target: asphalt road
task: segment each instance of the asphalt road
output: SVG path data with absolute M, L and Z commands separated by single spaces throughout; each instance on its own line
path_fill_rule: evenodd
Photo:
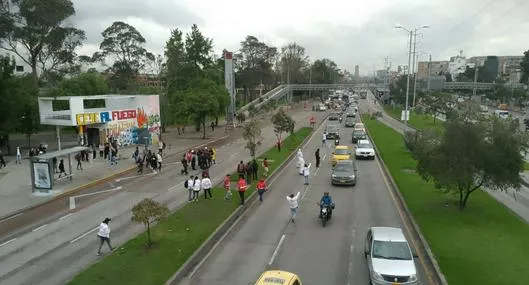
M 112 181 L 108 188 L 123 185 L 123 189 L 112 195 L 108 196 L 94 204 L 84 206 L 81 200 L 78 211 L 65 215 L 41 225 L 36 224 L 34 229 L 12 239 L 0 243 L 0 284 L 12 285 L 17 284 L 44 284 L 49 285 L 64 284 L 79 272 L 95 262 L 99 259 L 96 254 L 98 243 L 95 230 L 104 217 L 111 217 L 112 240 L 113 246 L 119 246 L 127 240 L 143 231 L 143 226 L 130 222 L 130 210 L 134 204 L 145 198 L 152 198 L 167 205 L 171 210 L 187 202 L 187 191 L 183 190 L 184 177 L 180 175 L 180 166 L 176 164 L 170 165 L 166 164 L 161 174 L 134 178 L 121 181 Z M 217 149 L 217 164 L 210 171 L 214 183 L 220 182 L 226 173 L 234 170 L 239 160 L 248 160 L 250 157 L 247 151 L 243 151 L 245 143 L 241 138 Z M 275 144 L 275 138 L 271 125 L 262 129 L 264 139 L 258 153 L 262 152 Z M 292 114 L 298 126 L 308 125 L 309 112 L 298 111 Z M 315 117 L 320 120 L 325 114 L 319 113 Z
M 364 241 L 368 228 L 372 226 L 391 226 L 403 228 L 402 221 L 381 171 L 378 160 L 372 161 L 358 161 L 359 175 L 356 187 L 339 187 L 330 185 L 330 173 L 329 156 L 332 150 L 330 145 L 322 151 L 322 164 L 320 169 L 311 168 L 311 185 L 304 186 L 293 161 L 270 187 L 271 191 L 267 193 L 264 202 L 243 217 L 241 221 L 211 253 L 209 257 L 182 283 L 192 285 L 221 284 L 240 285 L 253 284 L 263 271 L 269 269 L 280 269 L 297 273 L 305 284 L 369 284 L 367 267 L 363 252 Z M 336 204 L 332 220 L 323 228 L 318 218 L 319 208 L 316 204 L 325 190 L 330 192 Z M 286 199 L 287 194 L 301 192 L 302 198 L 295 225 L 289 222 L 290 215 Z M 303 149 L 305 159 L 314 163 L 314 151 L 322 145 L 320 139 L 323 128 L 319 128 L 316 134 Z M 429 284 L 422 263 L 417 258 L 416 263 L 422 284 Z M 342 127 L 341 134 L 343 138 L 349 137 L 352 130 Z

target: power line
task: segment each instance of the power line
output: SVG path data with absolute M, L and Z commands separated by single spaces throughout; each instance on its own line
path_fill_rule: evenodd
M 471 20 L 472 20 L 478 15 L 486 9 L 496 1 L 497 0 L 491 0 L 488 2 L 480 9 L 471 16 L 463 20 L 463 21 L 456 25 L 448 31 L 452 31 L 462 26 Z

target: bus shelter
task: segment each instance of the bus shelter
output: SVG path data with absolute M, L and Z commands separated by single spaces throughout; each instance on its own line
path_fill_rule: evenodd
M 61 180 L 66 179 L 72 180 L 73 175 L 72 172 L 72 155 L 76 154 L 89 149 L 88 147 L 80 146 L 76 146 L 76 147 L 55 151 L 32 157 L 30 166 L 31 168 L 32 192 L 48 192 L 53 189 L 55 183 Z M 56 177 L 56 169 L 58 166 L 58 162 L 62 157 L 67 157 L 67 161 L 64 162 L 65 166 L 66 176 Z M 54 158 L 57 158 L 57 165 L 54 164 Z

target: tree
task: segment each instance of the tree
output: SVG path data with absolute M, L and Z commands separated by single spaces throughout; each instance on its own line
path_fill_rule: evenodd
M 392 101 L 397 104 L 404 105 L 405 103 L 406 92 L 407 84 L 407 76 L 405 75 L 401 75 L 395 80 L 394 80 L 390 86 L 390 90 L 391 98 Z M 410 83 L 410 91 L 413 88 L 411 82 Z M 411 79 L 410 77 L 410 81 L 412 81 Z
M 292 117 L 285 113 L 284 109 L 280 109 L 272 116 L 271 120 L 273 124 L 274 130 L 274 132 L 279 141 L 282 141 L 282 133 L 291 133 L 291 135 L 294 131 L 295 126 L 295 122 L 292 118 Z
M 308 66 L 308 57 L 305 53 L 305 48 L 301 46 L 296 43 L 291 43 L 281 48 L 280 59 L 279 64 L 279 71 L 283 79 L 282 82 L 288 82 L 292 84 L 301 83 L 307 83 L 304 77 L 303 70 Z
M 206 37 L 201 33 L 196 24 L 193 24 L 191 28 L 191 32 L 186 35 L 185 44 L 185 52 L 186 56 L 185 67 L 188 82 L 192 82 L 199 81 L 205 77 L 205 71 L 214 64 L 212 55 L 213 45 L 212 39 Z
M 120 90 L 124 90 L 128 88 L 131 79 L 132 79 L 151 62 L 155 60 L 155 56 L 146 50 L 143 46 L 146 42 L 145 38 L 141 34 L 136 28 L 124 22 L 116 21 L 102 32 L 103 39 L 100 45 L 100 51 L 93 55 L 93 61 L 99 61 L 103 63 L 110 58 L 114 61 L 109 71 L 113 73 L 111 82 L 114 88 Z
M 167 84 L 166 86 L 168 94 L 172 94 L 176 90 L 181 90 L 187 88 L 184 78 L 183 69 L 186 60 L 185 45 L 183 38 L 183 33 L 179 29 L 175 29 L 171 31 L 171 35 L 165 46 L 164 54 L 167 60 L 166 66 L 167 72 L 166 76 Z
M 502 120 L 496 117 L 489 120 L 480 119 L 474 111 L 460 112 L 452 114 L 445 123 L 445 132 L 441 135 L 437 134 L 437 140 L 429 137 L 418 142 L 419 147 L 414 150 L 414 156 L 418 159 L 417 170 L 424 180 L 434 182 L 435 186 L 448 192 L 455 192 L 458 196 L 458 204 L 460 211 L 465 208 L 471 194 L 482 187 L 486 187 L 490 189 L 504 191 L 510 188 L 518 189 L 520 185 L 519 172 L 523 171 L 523 160 L 521 153 L 525 148 L 526 137 L 519 129 L 519 124 L 511 120 Z
M 453 110 L 452 108 L 455 103 L 453 96 L 449 94 L 438 92 L 433 92 L 435 93 L 430 93 L 425 96 L 423 102 L 426 108 L 425 112 L 432 115 L 434 119 L 434 123 L 436 122 L 437 116 L 441 114 L 446 115 Z
M 76 57 L 75 51 L 85 39 L 84 31 L 71 27 L 63 26 L 64 21 L 75 14 L 73 3 L 69 0 L 49 0 L 45 1 L 35 0 L 5 0 L 0 7 L 0 22 L 4 26 L 0 27 L 0 32 L 3 36 L 0 40 L 0 48 L 14 53 L 27 64 L 31 67 L 34 80 L 38 79 L 39 64 L 43 74 L 50 72 L 60 73 L 73 64 Z
M 522 71 L 522 75 L 520 81 L 522 83 L 529 84 L 529 50 L 528 50 L 524 52 L 524 57 L 521 63 L 520 64 Z
M 250 155 L 255 159 L 257 147 L 261 145 L 261 142 L 263 138 L 262 135 L 261 128 L 258 121 L 254 118 L 252 118 L 252 119 L 244 124 L 243 129 L 243 137 L 246 141 L 246 145 L 245 147 L 250 151 Z
M 144 224 L 147 230 L 147 245 L 150 247 L 153 243 L 151 239 L 151 225 L 156 222 L 166 217 L 169 212 L 168 208 L 164 205 L 153 200 L 148 198 L 145 198 L 133 207 L 132 212 L 132 221 Z
M 102 74 L 95 72 L 85 72 L 73 77 L 66 79 L 62 80 L 56 88 L 52 90 L 52 94 L 56 96 L 76 96 L 97 95 L 101 95 L 108 94 L 110 91 L 108 83 Z
M 19 118 L 22 102 L 22 98 L 18 97 L 14 86 L 16 78 L 14 77 L 15 63 L 7 56 L 0 55 L 0 146 L 6 146 L 8 152 L 10 155 L 9 134 L 14 131 L 18 123 L 14 118 Z

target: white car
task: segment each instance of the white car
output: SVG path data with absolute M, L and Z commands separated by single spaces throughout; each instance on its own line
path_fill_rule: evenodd
M 362 123 L 356 123 L 354 127 L 354 130 L 360 130 L 364 132 L 366 131 L 365 128 L 364 124 Z
M 318 111 L 326 111 L 327 109 L 325 105 L 325 104 L 320 103 L 318 106 Z
M 355 155 L 357 159 L 365 158 L 368 159 L 374 160 L 375 158 L 375 151 L 372 145 L 369 140 L 359 140 L 357 143 L 355 151 Z

